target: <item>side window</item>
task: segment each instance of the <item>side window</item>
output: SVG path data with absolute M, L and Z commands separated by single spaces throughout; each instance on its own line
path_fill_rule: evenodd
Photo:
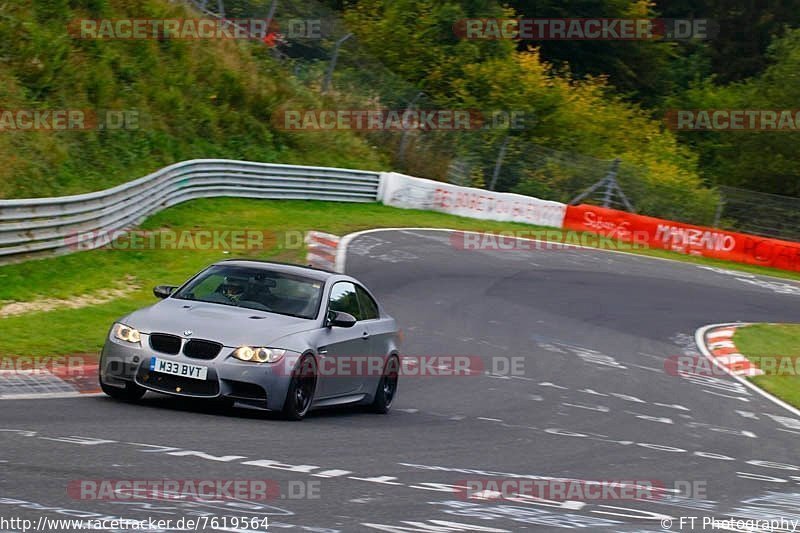
M 329 306 L 330 310 L 348 313 L 355 317 L 357 321 L 362 319 L 356 291 L 354 285 L 349 282 L 338 282 L 332 288 L 330 297 Z
M 212 273 L 193 288 L 191 293 L 193 298 L 201 300 L 211 297 L 214 295 L 225 281 L 225 276 L 218 273 Z
M 375 319 L 379 318 L 379 313 L 377 304 L 367 292 L 366 290 L 359 286 L 356 286 L 359 301 L 363 316 L 363 320 Z

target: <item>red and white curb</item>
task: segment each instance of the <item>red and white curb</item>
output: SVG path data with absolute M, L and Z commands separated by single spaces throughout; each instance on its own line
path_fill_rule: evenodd
M 337 251 L 340 241 L 340 237 L 329 233 L 314 231 L 310 231 L 306 233 L 305 240 L 307 247 L 307 262 L 311 266 L 328 270 L 335 270 L 336 266 Z
M 748 325 L 747 323 L 728 323 L 708 325 L 698 329 L 695 334 L 695 341 L 701 353 L 717 367 L 721 369 L 734 379 L 763 397 L 800 418 L 800 410 L 760 388 L 747 378 L 764 374 L 764 372 L 740 353 L 732 340 L 737 328 Z
M 97 394 L 101 393 L 98 381 L 98 368 L 96 364 L 88 364 L 83 366 L 58 367 L 46 369 L 0 370 L 0 400 L 22 400 L 52 398 L 66 398 Z
M 738 351 L 732 339 L 738 326 L 727 326 L 712 330 L 706 333 L 705 337 L 706 347 L 715 359 L 716 362 L 724 366 L 732 375 L 752 377 L 765 374 L 762 370 Z

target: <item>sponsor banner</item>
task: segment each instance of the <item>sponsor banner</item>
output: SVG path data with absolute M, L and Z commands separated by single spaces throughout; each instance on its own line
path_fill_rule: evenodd
M 501 193 L 474 188 L 457 186 L 452 184 L 408 176 L 391 172 L 381 174 L 381 187 L 379 198 L 384 204 L 399 208 L 432 210 L 471 218 L 501 221 L 510 221 L 544 226 L 561 228 L 564 220 L 566 205 L 558 202 L 547 201 L 532 197 L 509 193 Z
M 564 222 L 564 229 L 597 232 L 629 243 L 635 236 L 647 238 L 647 244 L 652 248 L 660 248 L 686 254 L 719 259 L 792 271 L 800 271 L 800 244 L 792 242 L 692 225 L 605 208 L 589 205 L 567 206 Z

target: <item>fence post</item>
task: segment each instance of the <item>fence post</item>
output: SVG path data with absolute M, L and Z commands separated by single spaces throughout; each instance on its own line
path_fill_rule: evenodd
M 603 187 L 604 191 L 602 202 L 605 208 L 611 207 L 612 199 L 614 192 L 619 195 L 628 211 L 635 213 L 635 210 L 617 182 L 616 178 L 621 160 L 615 157 L 605 177 L 595 183 L 570 201 L 569 205 L 575 205 L 577 204 Z
M 720 223 L 722 213 L 724 208 L 725 202 L 723 195 L 720 193 L 719 201 L 715 211 L 715 215 L 713 223 L 713 228 L 718 228 Z
M 268 14 L 266 20 L 266 29 L 267 35 L 269 35 L 271 26 L 277 6 L 278 0 L 272 0 Z
M 322 88 L 322 92 L 327 92 L 328 88 L 329 88 L 337 60 L 340 48 L 343 43 L 353 35 L 352 33 L 348 33 L 337 41 L 334 49 L 329 67 L 327 71 L 324 79 Z
M 507 134 L 504 138 L 496 160 L 490 185 L 489 190 L 494 191 L 502 166 L 508 142 L 509 142 L 509 137 Z
M 403 162 L 405 158 L 405 151 L 407 146 L 408 136 L 410 132 L 410 128 L 404 128 L 398 149 L 397 156 L 398 161 Z M 407 106 L 406 111 L 408 112 L 412 111 L 414 107 L 416 102 L 424 93 L 420 90 Z
M 607 208 L 611 207 L 611 203 L 613 191 L 619 188 L 615 179 L 618 171 L 618 167 L 620 162 L 619 158 L 615 158 L 611 165 L 608 173 L 605 178 L 606 186 L 603 199 L 603 207 Z

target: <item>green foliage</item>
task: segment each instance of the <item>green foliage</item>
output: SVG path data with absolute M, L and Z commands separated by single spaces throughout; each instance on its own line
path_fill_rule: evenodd
M 800 151 L 800 137 L 796 131 L 778 131 L 740 132 L 730 131 L 708 132 L 688 131 L 681 134 L 682 140 L 699 154 L 703 175 L 710 183 L 748 188 L 774 193 L 800 196 L 800 168 L 797 164 L 797 155 Z M 800 94 L 800 30 L 789 30 L 785 36 L 775 41 L 769 50 L 770 66 L 760 75 L 746 81 L 720 86 L 709 80 L 694 84 L 689 91 L 671 100 L 670 105 L 677 109 L 709 109 L 796 110 Z
M 0 58 L 0 99 L 5 109 L 78 109 L 102 112 L 106 110 L 130 110 L 139 115 L 139 129 L 5 132 L 0 135 L 0 197 L 29 197 L 78 193 L 103 188 L 141 176 L 167 164 L 196 157 L 243 158 L 268 162 L 288 162 L 379 169 L 386 165 L 383 157 L 354 134 L 338 131 L 335 136 L 291 134 L 275 130 L 270 119 L 279 106 L 289 100 L 319 107 L 319 97 L 293 81 L 291 76 L 265 54 L 262 45 L 236 41 L 80 40 L 69 35 L 67 22 L 83 18 L 185 18 L 193 15 L 181 5 L 160 0 L 139 1 L 119 0 L 38 0 L 28 3 L 5 3 L 0 9 Z
M 764 70 L 769 64 L 768 48 L 776 37 L 782 36 L 787 28 L 800 26 L 800 11 L 796 0 L 772 0 L 768 2 L 744 2 L 733 0 L 655 0 L 655 10 L 664 18 L 692 18 L 711 19 L 718 29 L 717 33 L 702 43 L 703 53 L 709 60 L 707 74 L 713 74 L 719 83 L 729 83 L 743 80 L 758 74 Z M 697 44 L 692 43 L 688 47 L 681 45 L 683 57 L 690 55 Z
M 673 92 L 675 83 L 671 70 L 671 63 L 676 58 L 678 49 L 676 43 L 656 40 L 627 41 L 550 40 L 546 41 L 520 41 L 520 50 L 537 45 L 544 60 L 560 69 L 565 67 L 574 77 L 607 76 L 611 84 L 622 94 L 633 100 L 648 106 L 658 105 L 663 97 Z M 584 0 L 513 0 L 509 4 L 521 17 L 538 18 L 622 18 L 638 19 L 653 18 L 658 15 L 651 2 L 640 0 L 605 0 L 588 2 Z
M 566 169 L 542 169 L 531 171 L 518 162 L 526 160 L 526 145 L 534 144 L 605 159 L 617 157 L 644 170 L 632 186 L 643 189 L 642 198 L 656 193 L 663 196 L 642 201 L 641 211 L 660 217 L 692 204 L 680 218 L 710 223 L 717 196 L 704 187 L 696 172 L 696 159 L 690 151 L 679 145 L 674 135 L 638 106 L 627 102 L 614 93 L 604 77 L 575 78 L 567 71 L 560 71 L 541 59 L 538 48 L 519 52 L 511 41 L 459 40 L 454 38 L 453 21 L 466 17 L 513 16 L 513 12 L 497 8 L 490 2 L 479 2 L 469 10 L 465 2 L 455 3 L 407 0 L 384 0 L 356 3 L 346 14 L 351 29 L 371 52 L 382 57 L 388 68 L 408 78 L 440 106 L 469 109 L 514 111 L 526 118 L 526 128 L 518 130 L 488 130 L 472 136 L 463 135 L 456 140 L 464 158 L 476 157 L 484 162 L 484 181 L 489 182 L 498 148 L 507 134 L 513 140 L 497 189 L 530 194 L 540 193 L 546 197 L 563 201 L 575 194 L 577 181 L 586 179 L 586 174 L 578 175 Z M 632 16 L 645 8 L 645 4 L 638 3 L 624 12 Z M 676 208 L 666 209 L 676 195 L 682 197 Z
M 788 403 L 796 407 L 800 407 L 800 377 L 794 371 L 800 352 L 800 324 L 755 324 L 737 329 L 733 340 L 738 350 L 744 355 L 755 362 L 757 366 L 765 368 L 765 374 L 750 378 L 755 384 Z

